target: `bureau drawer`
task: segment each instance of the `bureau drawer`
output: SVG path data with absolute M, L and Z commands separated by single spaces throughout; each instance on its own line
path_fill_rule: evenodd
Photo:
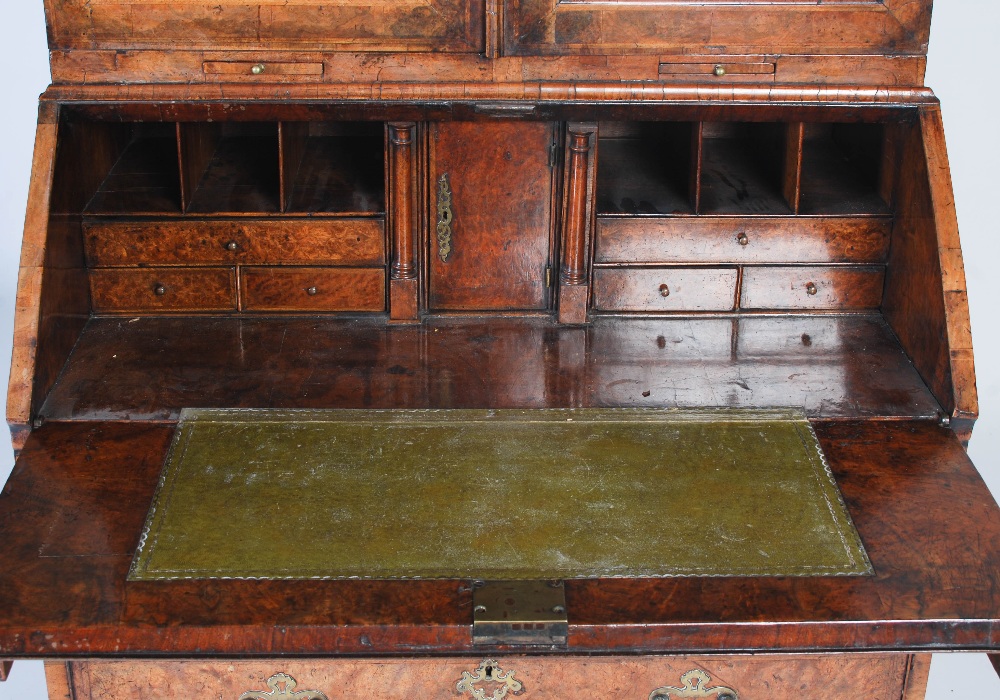
M 765 698 L 772 700 L 801 700 L 808 697 L 900 700 L 905 687 L 925 681 L 930 656 L 852 654 L 689 657 L 677 656 L 575 657 L 502 656 L 489 658 L 482 657 L 224 661 L 75 661 L 67 665 L 46 664 L 51 688 L 71 688 L 75 700 L 156 700 L 191 696 L 193 688 L 201 698 L 249 698 L 294 697 L 306 700 L 345 698 L 461 698 L 515 696 L 527 700 L 559 700 L 569 697 L 645 700 L 652 698 L 706 697 L 715 700 Z
M 90 277 L 92 304 L 95 312 L 205 311 L 232 311 L 236 309 L 235 272 L 233 268 L 209 268 L 195 269 L 173 268 L 146 268 L 139 269 L 91 270 Z
M 310 268 L 250 267 L 241 269 L 242 308 L 246 311 L 342 311 L 376 312 L 385 311 L 385 271 L 378 268 Z
M 680 263 L 699 264 L 722 263 L 882 263 L 887 258 L 892 222 L 886 218 L 753 218 L 731 217 L 625 218 L 598 217 L 595 256 L 597 263 Z
M 332 220 L 240 221 L 89 221 L 84 223 L 87 262 L 90 267 L 108 267 L 142 265 L 318 264 L 367 265 L 385 264 L 384 221 L 380 219 L 336 219 Z
M 597 268 L 594 272 L 593 292 L 595 309 L 606 311 L 666 312 L 673 311 L 726 311 L 734 309 L 737 274 L 736 268 Z
M 763 309 L 816 309 L 820 310 L 851 309 L 876 309 L 881 303 L 885 270 L 881 267 L 867 267 L 859 268 L 845 267 L 793 266 L 789 267 L 746 267 L 743 274 L 741 307 L 748 310 Z

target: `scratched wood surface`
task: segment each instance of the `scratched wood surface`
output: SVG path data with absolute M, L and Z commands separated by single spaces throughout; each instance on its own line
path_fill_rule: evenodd
M 811 417 L 906 416 L 934 417 L 939 407 L 880 317 L 780 316 L 752 318 L 600 318 L 586 328 L 559 327 L 547 319 L 480 319 L 427 321 L 414 327 L 386 326 L 382 319 L 284 318 L 102 318 L 91 321 L 41 412 L 48 420 L 173 420 L 183 407 L 352 408 L 627 406 L 802 407 Z

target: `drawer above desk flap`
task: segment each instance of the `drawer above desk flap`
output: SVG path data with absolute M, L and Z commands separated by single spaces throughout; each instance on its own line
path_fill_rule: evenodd
M 472 644 L 473 588 L 470 580 L 213 580 L 129 581 L 125 580 L 174 430 L 168 424 L 50 423 L 31 434 L 0 501 L 3 613 L 0 617 L 0 654 L 7 657 L 134 654 L 209 655 L 307 655 L 438 652 L 493 653 Z M 880 421 L 814 422 L 820 443 L 874 568 L 874 576 L 601 578 L 566 580 L 567 652 L 636 651 L 681 653 L 738 648 L 747 651 L 811 650 L 996 649 L 1000 583 L 1000 512 L 954 435 L 930 421 Z M 257 511 L 261 518 L 278 518 L 296 506 L 277 493 L 272 511 Z M 725 502 L 707 503 L 690 494 L 691 508 L 726 509 Z M 411 499 L 421 499 L 418 475 L 412 475 Z M 517 504 L 497 504 L 497 516 Z M 412 535 L 426 540 L 433 530 Z

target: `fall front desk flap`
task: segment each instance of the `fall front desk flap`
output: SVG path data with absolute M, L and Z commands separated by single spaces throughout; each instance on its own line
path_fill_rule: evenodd
M 870 564 L 808 422 L 801 414 L 787 411 L 689 411 L 634 409 L 534 409 L 530 410 L 184 410 L 170 449 L 130 575 L 131 580 L 194 578 L 462 578 L 510 580 L 597 577 L 851 575 L 871 574 Z

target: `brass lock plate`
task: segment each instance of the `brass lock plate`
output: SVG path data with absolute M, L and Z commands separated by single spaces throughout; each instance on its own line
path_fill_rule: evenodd
M 489 581 L 475 583 L 473 590 L 473 643 L 479 645 L 567 645 L 568 623 L 565 596 L 565 586 L 563 581 Z

